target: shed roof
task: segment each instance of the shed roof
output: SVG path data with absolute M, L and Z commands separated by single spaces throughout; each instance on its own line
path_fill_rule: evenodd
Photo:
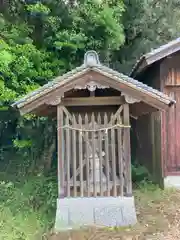
M 115 82 L 121 92 L 121 88 L 123 85 L 123 90 L 126 94 L 127 89 L 133 91 L 137 97 L 140 96 L 142 101 L 146 102 L 146 96 L 151 98 L 149 99 L 154 99 L 158 102 L 163 103 L 167 106 L 175 102 L 174 100 L 161 92 L 145 84 L 123 74 L 109 68 L 109 67 L 102 65 L 99 61 L 98 54 L 94 51 L 88 51 L 85 55 L 84 59 L 84 63 L 80 66 L 65 74 L 54 79 L 38 89 L 34 91 L 12 104 L 12 107 L 16 108 L 21 109 L 25 106 L 44 97 L 48 94 L 50 94 L 54 91 L 63 87 L 68 84 L 75 79 L 79 78 L 83 75 L 87 74 L 91 71 L 95 72 L 103 76 L 107 77 Z M 159 109 L 159 107 L 156 108 Z
M 154 63 L 170 55 L 179 51 L 180 51 L 180 37 L 176 39 L 172 41 L 171 41 L 168 43 L 159 47 L 160 48 L 155 49 L 148 53 L 141 56 L 139 60 L 137 61 L 132 70 L 130 74 L 131 77 L 136 77 L 137 75 L 138 74 L 145 70 L 145 69 Z

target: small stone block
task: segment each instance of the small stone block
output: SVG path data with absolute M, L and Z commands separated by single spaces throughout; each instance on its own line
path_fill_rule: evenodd
M 72 208 L 72 207 L 70 208 L 69 213 L 69 224 L 72 226 L 78 227 L 79 226 L 92 225 L 94 221 L 92 207 L 88 208 L 87 205 L 83 204 L 80 205 L 82 206 Z
M 136 215 L 135 206 L 133 204 L 129 204 L 127 208 L 127 206 L 122 206 L 121 210 L 122 212 L 123 224 L 124 226 L 133 225 L 137 223 L 137 219 Z
M 67 206 L 63 204 L 63 200 L 59 199 L 57 201 L 56 219 L 55 224 L 55 230 L 65 229 L 69 228 L 69 211 L 68 206 Z
M 116 226 L 121 226 L 122 224 L 122 212 L 121 207 L 113 206 L 108 206 L 107 204 L 107 206 L 100 208 L 95 208 L 94 210 L 95 214 L 95 224 L 105 226 L 111 227 Z

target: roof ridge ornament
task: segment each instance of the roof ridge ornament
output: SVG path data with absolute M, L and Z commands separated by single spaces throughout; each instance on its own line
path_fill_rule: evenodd
M 92 50 L 90 50 L 86 52 L 84 56 L 84 64 L 87 68 L 88 66 L 91 67 L 95 66 L 100 65 L 99 57 L 96 51 Z

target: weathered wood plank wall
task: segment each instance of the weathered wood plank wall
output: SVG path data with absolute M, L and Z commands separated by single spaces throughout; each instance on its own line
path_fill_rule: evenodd
M 180 123 L 180 67 L 180 53 L 177 53 L 163 60 L 160 67 L 161 71 L 161 88 L 163 92 L 171 96 L 176 100 L 176 104 L 169 109 L 169 112 L 162 114 L 162 154 L 165 165 L 164 171 L 165 175 L 176 175 L 180 174 Z
M 156 112 L 152 114 L 146 115 L 139 118 L 136 123 L 135 129 L 137 136 L 138 141 L 136 155 L 137 159 L 148 168 L 153 177 L 158 183 L 162 183 L 162 178 L 168 175 L 179 175 L 180 173 L 180 114 L 180 52 L 169 57 L 164 59 L 159 63 L 152 65 L 145 73 L 138 77 L 138 79 L 159 90 L 170 96 L 176 100 L 176 104 L 170 108 L 168 112 Z
M 162 185 L 163 169 L 164 168 L 161 153 L 161 114 L 158 110 L 156 112 L 139 117 L 136 121 L 133 121 L 133 136 L 135 133 L 135 137 L 131 137 L 136 138 L 137 144 L 136 142 L 137 148 L 135 155 L 136 159 L 142 164 L 146 166 L 152 176 L 154 181 Z M 155 65 L 147 70 L 145 76 L 143 74 L 137 78 L 150 86 L 159 90 L 161 90 L 160 79 L 160 69 L 158 65 Z

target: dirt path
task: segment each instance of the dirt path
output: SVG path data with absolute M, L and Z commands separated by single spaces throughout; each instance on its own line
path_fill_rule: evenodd
M 163 191 L 159 189 L 144 189 L 142 190 L 135 191 L 136 205 L 138 220 L 138 224 L 132 228 L 105 229 L 92 229 L 77 231 L 66 233 L 61 233 L 58 235 L 52 235 L 49 240 L 110 240 L 171 240 L 180 240 L 180 191 L 170 190 Z

